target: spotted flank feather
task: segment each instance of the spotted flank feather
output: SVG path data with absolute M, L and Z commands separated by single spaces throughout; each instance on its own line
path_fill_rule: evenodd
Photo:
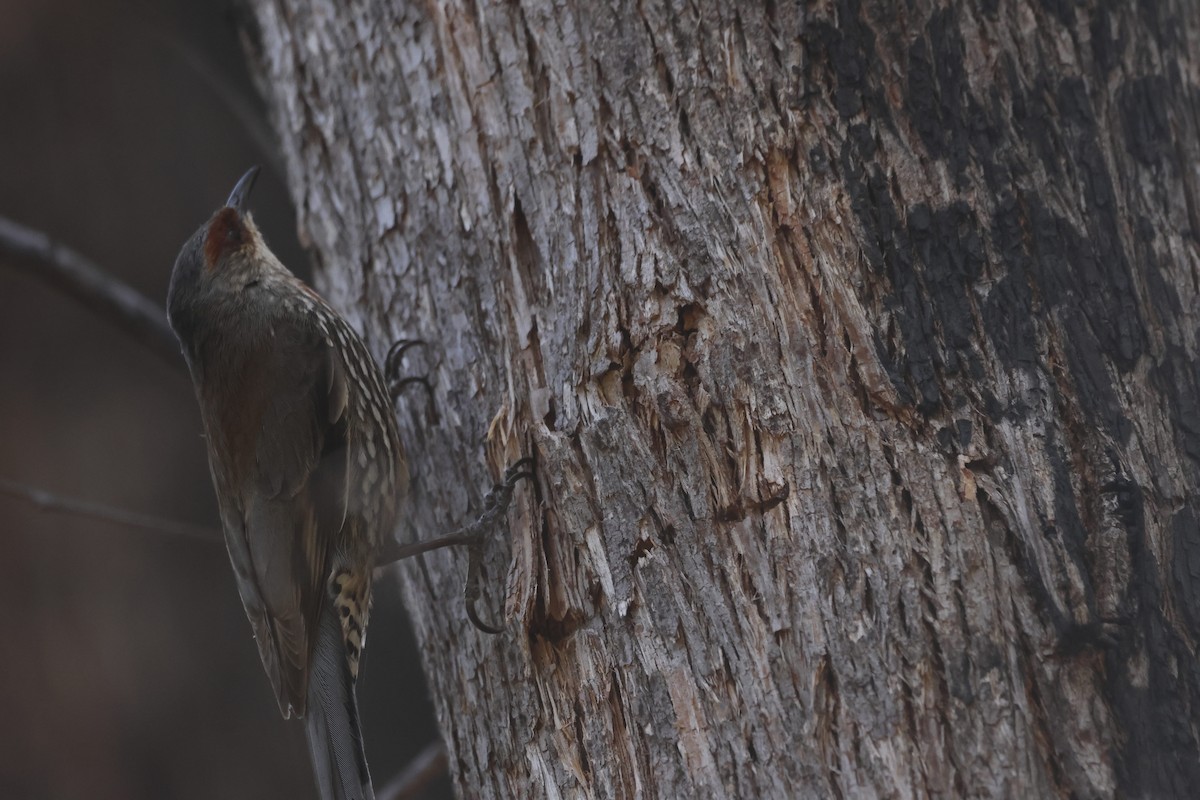
M 370 604 L 370 580 L 369 573 L 356 575 L 348 569 L 343 568 L 336 571 L 330 581 L 330 593 L 333 599 L 334 607 L 341 624 L 343 641 L 352 680 L 357 680 L 361 655 L 365 642 L 365 636 Z

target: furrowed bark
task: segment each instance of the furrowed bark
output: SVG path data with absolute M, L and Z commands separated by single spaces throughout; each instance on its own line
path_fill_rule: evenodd
M 1187 796 L 1200 782 L 1200 678 L 1195 659 L 1200 612 L 1200 365 L 1197 358 L 1200 18 L 1188 4 L 960 2 L 952 11 L 928 2 L 734 3 L 348 3 L 256 0 L 250 50 L 270 95 L 303 233 L 319 262 L 319 287 L 363 331 L 378 356 L 401 335 L 425 338 L 440 422 L 430 425 L 418 393 L 398 409 L 415 477 L 406 535 L 431 535 L 460 525 L 507 462 L 537 453 L 538 491 L 521 490 L 510 539 L 490 549 L 491 607 L 510 622 L 504 636 L 482 637 L 467 624 L 460 596 L 465 559 L 443 552 L 397 569 L 420 640 L 457 786 L 468 797 Z

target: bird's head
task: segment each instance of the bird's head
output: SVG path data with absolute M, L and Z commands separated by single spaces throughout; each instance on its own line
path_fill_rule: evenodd
M 263 272 L 279 264 L 268 249 L 247 208 L 248 198 L 259 172 L 259 167 L 254 166 L 237 181 L 227 200 L 185 243 L 175 262 L 168 295 L 168 316 L 178 336 L 184 338 L 194 324 L 198 305 L 242 292 L 260 282 Z

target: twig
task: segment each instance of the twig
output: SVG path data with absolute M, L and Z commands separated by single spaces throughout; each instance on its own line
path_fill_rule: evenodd
M 0 494 L 22 499 L 47 512 L 58 513 L 98 520 L 127 527 L 213 543 L 222 541 L 220 533 L 211 528 L 166 519 L 63 496 L 5 479 L 0 479 Z
M 391 781 L 377 793 L 378 800 L 414 800 L 435 779 L 445 773 L 448 767 L 447 753 L 443 743 L 440 739 L 431 743 L 416 757 Z
M 179 345 L 167 322 L 164 311 L 135 290 L 110 275 L 81 254 L 57 242 L 41 232 L 0 216 L 0 256 L 11 260 L 26 272 L 80 303 L 107 321 L 114 324 L 178 370 L 184 366 Z

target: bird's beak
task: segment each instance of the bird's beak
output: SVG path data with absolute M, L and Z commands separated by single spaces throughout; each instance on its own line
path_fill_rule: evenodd
M 225 205 L 234 209 L 240 214 L 244 213 L 246 203 L 260 170 L 258 165 L 252 167 L 237 181 Z

